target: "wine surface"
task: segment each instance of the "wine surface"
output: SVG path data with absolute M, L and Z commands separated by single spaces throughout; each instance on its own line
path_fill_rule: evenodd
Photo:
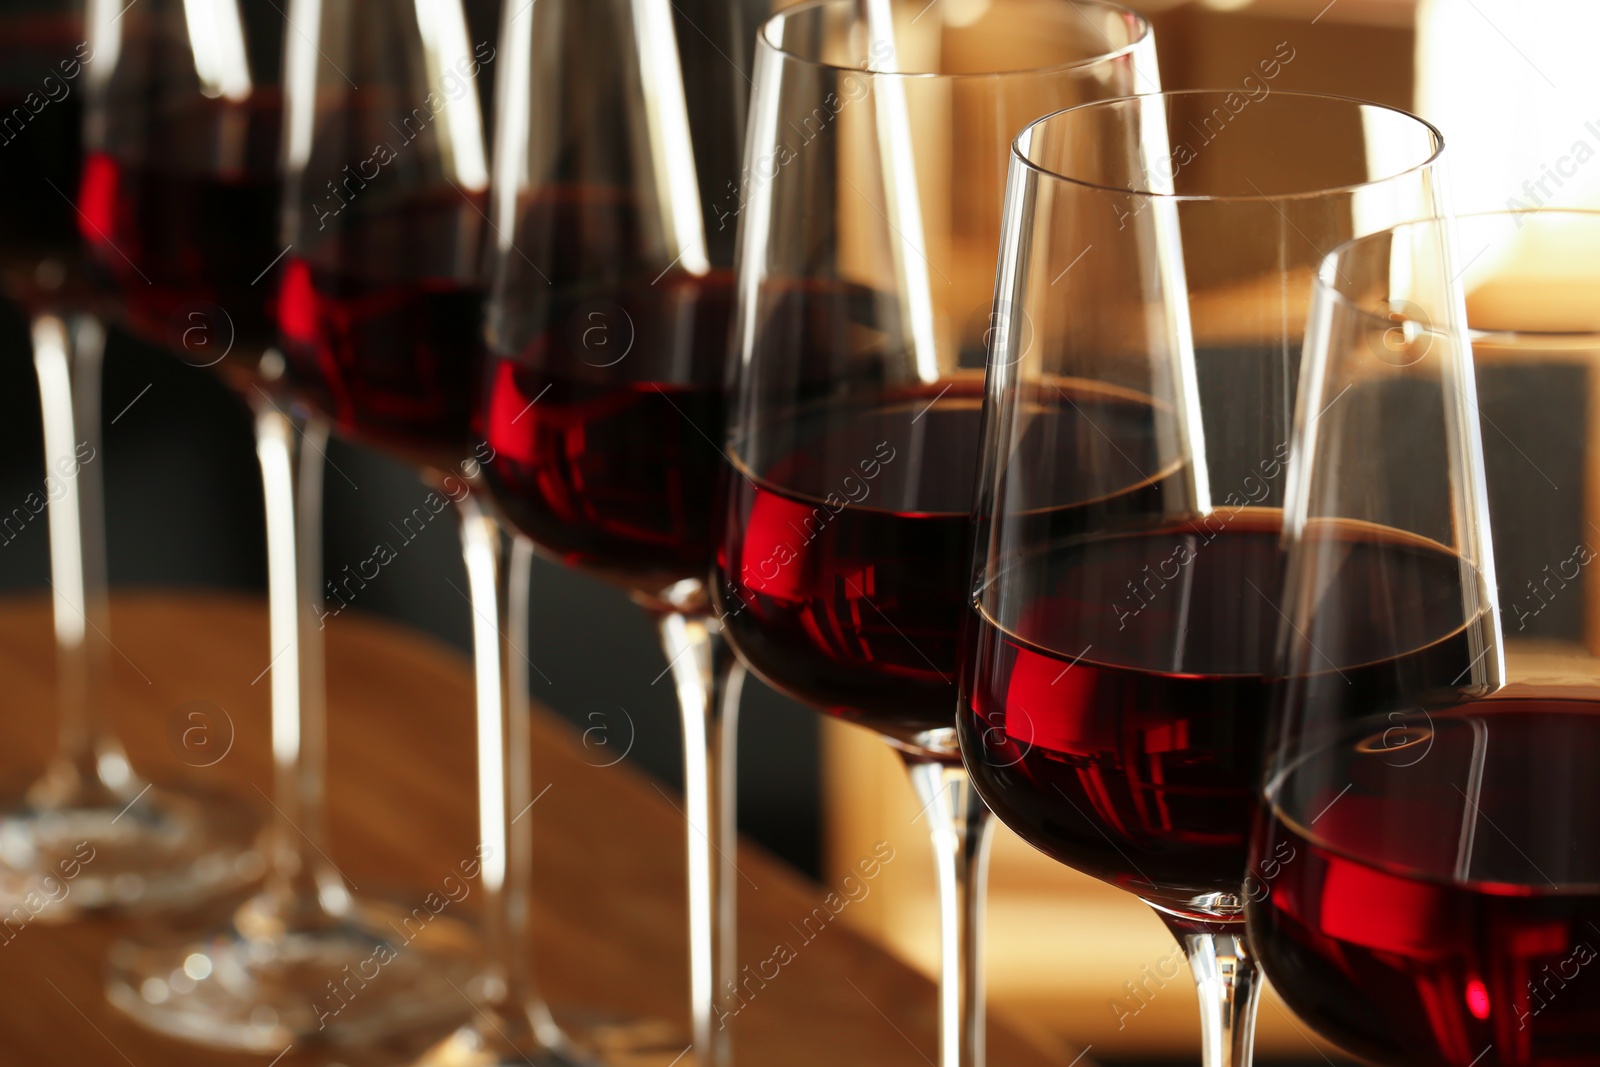
M 712 565 L 715 491 L 721 466 L 725 400 L 722 381 L 731 297 L 731 277 L 718 272 L 705 277 L 673 273 L 624 285 L 569 286 L 552 293 L 538 315 L 547 328 L 517 353 L 491 356 L 484 432 L 495 456 L 486 466 L 489 484 L 507 519 L 548 553 L 651 595 L 682 581 L 707 579 Z
M 760 430 L 775 460 L 754 466 L 736 454 L 720 592 L 731 638 L 752 667 L 770 683 L 815 707 L 903 741 L 955 726 L 959 640 L 967 608 L 971 574 L 970 511 L 982 416 L 981 382 L 963 378 L 847 401 L 820 401 L 784 415 Z M 1070 385 L 1036 407 L 1019 448 L 1024 455 L 1063 452 L 1102 434 L 1150 470 L 1152 408 L 1135 399 Z M 1066 463 L 1050 468 L 1054 483 L 1044 495 L 1062 504 L 1034 518 L 1058 531 L 1081 530 L 1117 512 L 1149 508 L 1160 493 L 1153 483 L 1137 481 L 1126 493 L 1098 494 L 1079 477 L 1088 465 Z
M 1280 994 L 1321 1033 L 1358 1055 L 1395 1067 L 1566 1067 L 1600 1064 L 1600 775 L 1600 703 L 1554 699 L 1495 699 L 1382 718 L 1291 765 L 1271 791 L 1272 805 L 1260 828 L 1257 854 L 1273 857 L 1273 874 L 1248 906 L 1251 938 Z
M 969 640 L 961 731 L 966 762 L 980 792 L 998 816 L 1027 841 L 1066 864 L 1175 910 L 1200 914 L 1237 909 L 1260 776 L 1283 587 L 1280 517 L 1276 510 L 1245 508 L 1162 528 L 1056 541 L 1024 557 L 979 596 Z M 1467 661 L 1462 642 L 1443 639 L 1459 626 L 1459 559 L 1428 541 L 1387 537 L 1375 526 L 1324 532 L 1341 540 L 1342 564 L 1326 612 L 1358 620 L 1333 663 L 1354 693 L 1380 694 L 1389 678 L 1457 674 Z M 1427 591 L 1416 613 L 1392 612 L 1389 593 L 1397 589 Z M 1408 620 L 1404 635 L 1391 631 L 1397 617 Z
M 484 288 L 478 281 L 482 217 L 474 205 L 449 189 L 363 214 L 359 199 L 331 237 L 303 252 L 297 248 L 285 260 L 278 312 L 279 328 L 292 380 L 343 434 L 398 454 L 403 459 L 451 471 L 469 451 L 475 397 L 482 376 Z
M 208 174 L 125 165 L 108 153 L 93 153 L 86 159 L 81 189 L 82 234 L 98 272 L 112 283 L 122 314 L 122 324 L 147 342 L 169 348 L 194 365 L 211 366 L 236 350 L 252 360 L 274 342 L 277 283 L 270 269 L 275 258 L 280 184 L 271 170 Z

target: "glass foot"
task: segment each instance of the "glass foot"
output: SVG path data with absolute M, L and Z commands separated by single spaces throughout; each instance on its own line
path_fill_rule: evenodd
M 32 921 L 52 923 L 74 920 L 95 912 L 137 912 L 187 909 L 235 890 L 263 875 L 266 863 L 252 845 L 261 823 L 252 809 L 233 797 L 147 786 L 126 796 L 105 790 L 94 799 L 62 803 L 40 802 L 38 788 L 0 803 L 0 914 L 26 913 Z
M 471 985 L 481 969 L 481 950 L 469 927 L 419 905 L 415 909 L 367 900 L 350 904 L 343 916 L 328 916 L 309 928 L 284 930 L 269 920 L 273 910 L 266 897 L 256 897 L 239 908 L 229 926 L 203 937 L 171 930 L 143 931 L 112 946 L 106 994 L 115 1006 L 152 1030 L 210 1046 L 275 1053 L 294 1042 L 366 1043 L 409 1031 L 456 1022 L 471 1012 Z
M 568 1030 L 582 1047 L 594 1050 L 595 1059 L 607 1067 L 668 1067 L 673 1064 L 694 1062 L 689 1053 L 692 1046 L 691 1038 L 683 1026 L 662 1020 L 590 1015 L 576 1012 L 568 1018 Z
M 534 1008 L 525 1019 L 508 1019 L 504 1014 L 480 1005 L 470 1020 L 415 1061 L 411 1067 L 617 1067 L 667 1067 L 684 1059 L 692 1046 L 682 1027 L 660 1020 L 639 1020 L 585 1015 L 572 1017 L 570 1033 L 557 1026 L 547 1012 Z
M 479 1007 L 476 1017 L 428 1050 L 414 1062 L 413 1067 L 598 1067 L 602 1061 L 558 1035 L 548 1043 L 525 1033 L 519 1042 L 508 1036 L 515 1026 Z

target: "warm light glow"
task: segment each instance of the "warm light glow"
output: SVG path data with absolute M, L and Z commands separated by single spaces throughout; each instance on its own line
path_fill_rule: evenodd
M 1456 207 L 1463 212 L 1515 209 L 1553 205 L 1600 207 L 1600 63 L 1594 62 L 1593 43 L 1600 38 L 1600 5 L 1588 0 L 1544 0 L 1536 5 L 1520 0 L 1422 0 L 1418 15 L 1417 69 L 1419 113 L 1442 128 L 1448 145 L 1449 176 Z
M 1550 207 L 1600 207 L 1600 68 L 1592 54 L 1593 42 L 1600 37 L 1600 5 L 1588 0 L 1547 0 L 1535 5 L 1519 0 L 1421 0 L 1417 26 L 1417 111 L 1440 128 L 1445 137 L 1449 194 L 1456 211 L 1464 213 Z M 1497 242 L 1489 249 L 1463 247 L 1458 251 L 1472 271 L 1466 276 L 1469 290 L 1476 287 L 1475 279 L 1508 272 L 1527 243 L 1521 234 L 1516 240 Z

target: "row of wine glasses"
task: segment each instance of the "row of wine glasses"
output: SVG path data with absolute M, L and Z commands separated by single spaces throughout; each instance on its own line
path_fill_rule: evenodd
M 142 928 L 112 949 L 108 994 L 114 1004 L 160 1031 L 220 1045 L 279 1049 L 302 1034 L 329 1030 L 335 1038 L 378 1037 L 397 1028 L 458 1017 L 461 987 L 472 977 L 472 938 L 459 924 L 442 918 L 398 951 L 393 932 L 409 910 L 351 896 L 328 857 L 322 802 L 326 713 L 320 635 L 320 504 L 327 420 L 287 387 L 285 353 L 297 357 L 295 326 L 313 312 L 295 281 L 304 278 L 307 240 L 280 211 L 312 199 L 296 187 L 301 174 L 280 164 L 280 145 L 306 143 L 314 122 L 337 127 L 332 140 L 363 115 L 357 102 L 317 100 L 316 69 L 297 49 L 313 38 L 285 32 L 283 17 L 269 11 L 218 3 L 201 19 L 190 4 L 161 0 L 122 13 L 114 1 L 90 0 L 90 40 L 99 64 L 91 72 L 86 157 L 78 204 L 90 257 L 115 292 L 119 323 L 139 337 L 219 373 L 252 410 L 266 505 L 272 659 L 272 736 L 276 778 L 264 885 L 233 912 L 225 927 L 197 934 L 182 923 Z M 385 949 L 393 951 L 382 987 L 331 1013 L 324 1003 L 327 982 Z M 389 50 L 375 58 L 434 62 L 414 15 L 387 24 Z M 291 11 L 290 23 L 311 25 L 319 38 L 375 28 L 350 24 L 371 5 L 329 5 L 326 29 Z M 361 67 L 376 92 L 408 90 L 388 68 Z M 411 163 L 436 155 L 437 133 L 425 129 Z M 455 341 L 468 356 L 476 322 L 468 315 Z M 325 61 L 353 67 L 362 56 L 342 54 Z M 398 180 L 383 202 L 407 193 Z M 466 440 L 465 413 L 453 433 Z
M 499 51 L 509 51 L 520 87 L 502 84 L 514 107 L 551 69 L 530 67 L 528 44 L 566 23 L 586 47 L 650 68 L 627 20 L 604 26 L 545 2 L 534 18 L 509 18 L 502 41 L 470 42 L 460 4 L 295 4 L 286 15 L 160 0 L 128 13 L 96 0 L 88 10 L 89 102 L 82 173 L 60 183 L 78 194 L 78 227 L 121 324 L 194 364 L 217 368 L 254 409 L 268 519 L 274 754 L 278 775 L 265 886 L 217 930 L 147 925 L 113 948 L 108 991 L 112 1002 L 153 1028 L 207 1044 L 272 1050 L 311 1036 L 348 1042 L 469 1016 L 469 1022 L 428 1056 L 446 1063 L 578 1059 L 532 989 L 525 960 L 530 822 L 512 828 L 531 800 L 527 759 L 526 593 L 532 544 L 520 539 L 503 576 L 499 528 L 474 494 L 494 448 L 472 430 L 484 352 L 485 242 L 489 165 L 478 85 Z M 331 429 L 409 460 L 459 510 L 474 614 L 479 714 L 481 864 L 489 960 L 480 973 L 474 939 L 455 922 L 434 918 L 423 935 L 395 944 L 410 915 L 382 901 L 352 898 L 327 856 L 321 807 L 324 749 L 320 516 L 323 451 Z M 576 87 L 634 116 L 645 98 L 624 67 L 571 69 Z M 385 983 L 333 1011 L 325 1001 L 342 974 L 383 957 Z M 166 832 L 216 866 L 221 847 L 186 825 Z M 591 221 L 557 196 L 552 220 L 573 234 Z M 85 21 L 59 4 L 64 40 Z M 107 814 L 147 798 L 133 784 Z M 670 50 L 655 78 L 677 76 Z M 77 144 L 70 123 L 57 140 Z M 80 403 L 96 386 L 78 382 Z M 503 617 L 500 586 L 512 591 Z
M 256 856 L 248 850 L 255 820 L 241 804 L 187 787 L 155 786 L 140 780 L 108 726 L 109 612 L 101 481 L 103 468 L 99 387 L 104 303 L 90 280 L 79 232 L 93 227 L 74 203 L 86 168 L 82 130 L 86 105 L 101 71 L 80 4 L 41 2 L 15 5 L 5 12 L 0 40 L 0 101 L 6 121 L 0 190 L 9 206 L 0 222 L 0 291 L 28 317 L 43 416 L 52 595 L 59 676 L 59 748 L 42 776 L 8 795 L 0 812 L 0 900 L 7 909 L 24 904 L 86 846 L 96 859 L 75 881 L 75 894 L 53 910 L 63 918 L 107 908 L 182 907 L 237 886 L 252 874 Z
M 1258 960 L 1287 1002 L 1323 1036 L 1376 1064 L 1543 1066 L 1595 1062 L 1596 850 L 1592 765 L 1599 706 L 1592 626 L 1592 409 L 1600 214 L 1552 211 L 1446 218 L 1439 132 L 1409 115 L 1353 101 L 1279 94 L 1233 110 L 1220 94 L 1167 93 L 1080 107 L 1032 123 L 1015 141 L 994 310 L 1005 331 L 990 352 L 975 522 L 973 605 L 962 653 L 960 744 L 973 781 L 998 816 L 1045 852 L 1151 902 L 1183 944 L 1201 991 L 1203 1062 L 1250 1063 Z M 1287 154 L 1240 159 L 1250 141 L 1284 147 L 1310 132 L 1346 145 L 1326 174 Z M 1097 268 L 1052 291 L 1079 259 L 1098 252 Z M 1072 397 L 1073 418 L 1059 421 L 1054 398 Z
M 330 1021 L 347 1042 L 467 1014 L 461 987 L 479 1009 L 427 1062 L 581 1061 L 537 995 L 526 958 L 527 776 L 526 580 L 535 549 L 618 583 L 657 618 L 685 719 L 694 1039 L 704 1063 L 731 1059 L 722 998 L 732 993 L 732 736 L 741 660 L 778 689 L 880 733 L 906 757 L 939 857 L 941 1064 L 982 1064 L 981 918 L 989 810 L 1047 853 L 1148 901 L 1183 945 L 1199 987 L 1205 1063 L 1249 1064 L 1260 953 L 1287 999 L 1341 1043 L 1386 1062 L 1581 1063 L 1594 1025 L 1578 981 L 1594 881 L 1578 771 L 1588 750 L 1583 593 L 1546 613 L 1595 552 L 1541 555 L 1557 504 L 1519 501 L 1526 442 L 1582 483 L 1583 432 L 1561 438 L 1529 411 L 1530 359 L 1586 370 L 1581 277 L 1547 323 L 1522 324 L 1526 296 L 1499 277 L 1582 247 L 1583 216 L 1468 221 L 1461 256 L 1445 223 L 1385 228 L 1444 213 L 1438 131 L 1402 111 L 1298 93 L 1159 93 L 1148 24 L 1111 3 L 1000 4 L 975 21 L 909 5 L 813 0 L 772 18 L 758 33 L 734 266 L 708 224 L 730 213 L 699 166 L 669 4 L 509 4 L 497 46 L 471 42 L 458 4 L 296 3 L 286 20 L 159 0 L 119 13 L 94 0 L 77 219 L 120 323 L 194 362 L 216 365 L 253 406 L 268 509 L 277 811 L 265 889 L 204 937 L 146 927 L 113 951 L 111 999 L 147 1024 L 196 1041 L 272 1050 L 331 1023 L 315 1009 L 326 977 L 386 946 L 383 902 L 353 899 L 323 854 L 319 519 L 323 444 L 332 431 L 410 462 L 459 509 L 474 617 L 487 964 L 454 923 L 402 948 L 382 990 Z M 7 241 L 7 269 L 60 296 L 34 298 L 36 362 L 70 415 L 71 341 L 93 367 L 95 297 L 21 235 Z M 143 820 L 189 818 L 178 839 L 204 848 L 202 894 L 244 879 L 242 822 L 171 795 L 149 798 Z M 140 788 L 116 750 L 84 729 L 87 699 L 71 708 L 66 785 L 112 791 L 63 803 L 109 814 Z M 81 659 L 90 597 L 91 552 L 56 608 L 63 646 Z M 1536 600 L 1497 579 L 1489 512 L 1541 518 L 1501 556 Z M 1479 380 L 1504 384 L 1505 450 L 1479 442 Z M 1540 621 L 1526 649 L 1504 640 L 1499 614 Z M 496 78 L 492 165 L 476 80 Z M 506 567 L 500 517 L 517 532 Z

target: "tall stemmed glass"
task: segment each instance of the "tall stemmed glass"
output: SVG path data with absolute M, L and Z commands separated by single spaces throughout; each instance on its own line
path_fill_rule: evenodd
M 267 509 L 272 653 L 272 735 L 277 781 L 267 883 L 220 931 L 139 930 L 113 949 L 108 991 L 113 1003 L 153 1028 L 207 1044 L 274 1051 L 305 1040 L 358 1041 L 459 1017 L 469 1010 L 452 986 L 475 973 L 467 928 L 447 916 L 353 897 L 328 855 L 323 803 L 326 713 L 321 636 L 321 490 L 327 427 L 287 396 L 274 314 L 280 311 L 292 346 L 295 314 L 309 314 L 301 287 L 312 243 L 295 223 L 341 188 L 352 197 L 355 180 L 341 166 L 368 158 L 382 139 L 303 87 L 317 80 L 319 63 L 338 84 L 353 66 L 381 92 L 383 63 L 407 63 L 408 73 L 439 56 L 419 46 L 415 18 L 364 28 L 362 46 L 389 46 L 364 68 L 330 44 L 307 45 L 308 13 L 252 10 L 264 20 L 255 25 L 229 1 L 197 5 L 190 0 L 148 0 L 120 15 L 116 0 L 96 0 L 108 38 L 100 50 L 111 65 L 97 91 L 85 181 L 85 202 L 98 260 L 118 284 L 130 328 L 173 348 L 188 361 L 215 366 L 253 407 Z M 415 144 L 389 189 L 367 191 L 365 207 L 393 200 L 427 155 Z M 280 183 L 280 148 L 297 180 L 313 164 L 326 174 L 328 189 Z M 336 129 L 316 154 L 310 125 L 319 118 Z M 276 87 L 280 40 L 288 92 L 285 100 Z M 420 81 L 400 88 L 422 101 L 429 83 Z M 465 312 L 471 336 L 478 322 L 469 299 Z M 289 215 L 280 240 L 279 210 L 287 202 Z M 467 855 L 461 873 L 476 869 L 480 857 Z
M 874 730 L 903 755 L 936 848 L 942 955 L 939 1003 L 940 1062 L 948 1067 L 984 1062 L 984 1019 L 980 951 L 984 869 L 990 824 L 959 763 L 954 731 L 958 637 L 966 604 L 972 476 L 977 457 L 985 347 L 996 334 L 990 315 L 1008 144 L 1025 123 L 1055 108 L 1155 87 L 1154 41 L 1144 20 L 1116 4 L 1055 2 L 992 6 L 982 13 L 919 3 L 861 5 L 851 0 L 822 0 L 790 9 L 768 21 L 759 34 L 742 200 L 734 353 L 736 380 L 716 600 L 737 652 L 762 679 L 822 711 Z
M 543 0 L 529 8 L 513 0 L 507 5 L 495 141 L 490 357 L 481 421 L 493 456 L 486 463 L 487 483 L 506 522 L 546 553 L 620 585 L 656 619 L 681 708 L 684 733 L 693 1039 L 704 1064 L 727 1061 L 726 1033 L 715 1026 L 717 991 L 733 979 L 734 721 L 741 675 L 711 613 L 706 587 L 713 561 L 714 495 L 720 466 L 731 276 L 706 231 L 715 218 L 700 197 L 707 177 L 697 172 L 671 5 L 663 0 Z
M 1338 407 L 1297 429 L 1289 502 L 1291 581 L 1286 591 L 1285 665 L 1294 676 L 1275 709 L 1265 797 L 1252 855 L 1278 864 L 1280 876 L 1248 905 L 1250 933 L 1276 989 L 1323 1036 L 1375 1064 L 1438 1067 L 1547 1067 L 1594 1062 L 1600 1041 L 1596 962 L 1600 920 L 1600 639 L 1593 561 L 1600 555 L 1596 376 L 1600 371 L 1600 214 L 1539 210 L 1397 226 L 1334 251 L 1319 273 L 1308 335 L 1302 413 L 1345 393 Z M 1344 562 L 1337 534 L 1376 530 L 1420 561 L 1363 579 Z M 1385 688 L 1377 692 L 1339 683 L 1319 653 L 1340 664 L 1380 662 Z
M 1199 989 L 1204 1063 L 1245 1067 L 1251 1056 L 1258 973 L 1243 931 L 1247 838 L 1255 806 L 1279 612 L 1284 475 L 1310 279 L 1325 250 L 1385 223 L 1431 214 L 1439 201 L 1439 134 L 1411 115 L 1359 101 L 1267 91 L 1254 97 L 1218 92 L 1169 93 L 1087 105 L 1044 118 L 1021 132 L 1013 149 L 994 314 L 1006 326 L 990 362 L 976 524 L 976 569 L 961 679 L 960 744 L 976 788 L 1003 822 L 1053 858 L 1136 894 L 1152 906 L 1184 948 Z
M 499 531 L 473 489 L 490 448 L 470 441 L 475 398 L 483 376 L 484 261 L 488 180 L 480 86 L 500 57 L 493 41 L 470 41 L 461 5 L 455 0 L 426 5 L 404 0 L 311 0 L 290 10 L 308 38 L 292 52 L 285 231 L 290 243 L 279 319 L 292 380 L 340 434 L 415 465 L 431 489 L 375 557 L 381 568 L 452 502 L 457 510 L 472 613 L 476 679 L 480 883 L 484 894 L 482 925 L 487 956 L 470 982 L 457 977 L 448 1003 L 472 1009 L 461 1027 L 423 1055 L 421 1064 L 557 1064 L 578 1059 L 533 986 L 528 941 L 531 807 L 526 662 L 526 603 L 515 594 L 502 600 L 502 587 L 520 578 L 526 590 L 528 556 L 519 550 L 505 571 Z M 333 618 L 359 599 L 365 580 L 330 584 L 312 597 L 319 618 Z
M 60 746 L 47 771 L 22 794 L 0 804 L 0 911 L 23 907 L 43 921 L 56 921 L 98 910 L 184 906 L 231 887 L 247 872 L 252 821 L 237 804 L 184 788 L 149 785 L 134 772 L 108 724 L 110 632 L 101 471 L 100 363 L 104 334 L 84 268 L 78 230 L 88 228 L 76 207 L 82 163 L 82 123 L 89 86 L 108 61 L 85 36 L 80 2 L 12 4 L 0 19 L 0 201 L 8 205 L 0 222 L 0 288 L 29 315 L 43 414 L 47 473 L 39 489 L 7 513 L 1 539 L 11 541 L 47 505 L 60 693 Z M 72 878 L 70 896 L 51 888 L 64 875 Z

